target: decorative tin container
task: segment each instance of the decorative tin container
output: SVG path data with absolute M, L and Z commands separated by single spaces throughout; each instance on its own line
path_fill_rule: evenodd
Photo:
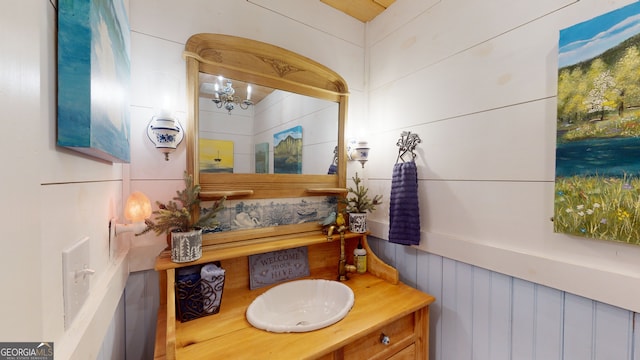
M 202 256 L 202 229 L 198 229 L 187 232 L 171 232 L 171 261 L 178 263 L 182 263 L 194 261 L 198 259 Z
M 365 213 L 349 213 L 349 230 L 354 233 L 365 233 L 367 230 L 366 222 L 367 214 Z

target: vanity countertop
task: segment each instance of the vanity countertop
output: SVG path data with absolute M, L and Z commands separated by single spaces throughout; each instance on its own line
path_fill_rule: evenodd
M 246 319 L 245 312 L 251 301 L 269 288 L 224 293 L 220 313 L 183 323 L 176 322 L 176 359 L 314 359 L 319 358 L 341 348 L 359 338 L 418 310 L 425 308 L 435 300 L 432 296 L 421 292 L 401 283 L 394 285 L 370 274 L 349 274 L 350 279 L 345 282 L 353 291 L 355 296 L 354 306 L 344 319 L 329 327 L 305 333 L 272 333 L 252 327 Z M 327 271 L 327 278 L 331 277 Z

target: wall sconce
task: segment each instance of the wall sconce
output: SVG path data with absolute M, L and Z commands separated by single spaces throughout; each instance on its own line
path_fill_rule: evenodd
M 354 139 L 350 139 L 347 145 L 347 152 L 348 160 L 353 161 L 359 161 L 363 168 L 368 159 L 369 153 L 370 148 L 368 146 L 368 142 L 364 141 L 358 141 Z
M 133 192 L 127 199 L 124 210 L 124 217 L 132 223 L 130 224 L 115 224 L 115 236 L 125 232 L 133 232 L 138 233 L 142 231 L 146 228 L 145 220 L 151 216 L 152 211 L 150 202 L 147 196 L 141 192 Z
M 184 138 L 184 132 L 178 120 L 173 116 L 166 112 L 162 112 L 161 114 L 153 117 L 152 118 L 147 128 L 147 134 L 149 138 L 158 150 L 159 149 L 165 156 L 165 160 L 169 161 L 169 154 L 174 151 Z

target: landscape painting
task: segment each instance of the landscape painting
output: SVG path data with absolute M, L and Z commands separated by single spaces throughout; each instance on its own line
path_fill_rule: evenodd
M 255 145 L 255 173 L 269 173 L 269 143 L 260 143 Z
M 207 173 L 234 173 L 234 145 L 233 141 L 221 140 L 216 140 L 200 138 L 198 144 L 200 171 Z
M 129 111 L 130 47 L 129 24 L 123 0 L 58 0 L 58 87 L 57 144 L 110 162 L 130 162 L 130 118 Z
M 285 174 L 301 174 L 302 170 L 302 126 L 297 126 L 274 134 L 274 173 Z
M 640 243 L 640 3 L 640 1 L 560 31 L 558 68 L 556 171 L 554 215 L 554 231 L 561 233 L 634 244 Z

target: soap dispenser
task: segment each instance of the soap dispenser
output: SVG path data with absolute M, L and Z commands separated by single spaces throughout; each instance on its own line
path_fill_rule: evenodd
M 356 268 L 357 273 L 362 274 L 366 273 L 367 269 L 367 260 L 366 249 L 364 249 L 361 243 L 360 239 L 358 245 L 356 249 L 354 249 L 354 264 Z

